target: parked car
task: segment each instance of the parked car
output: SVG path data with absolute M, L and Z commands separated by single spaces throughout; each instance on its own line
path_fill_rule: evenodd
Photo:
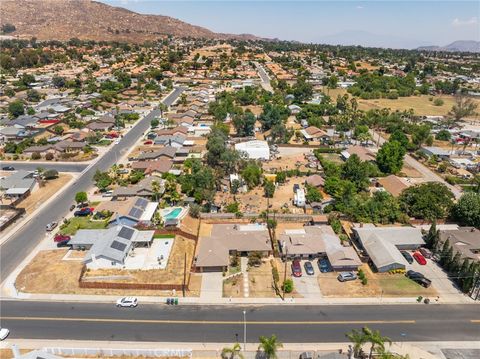
M 1 168 L 3 169 L 1 170 L 8 171 L 13 171 L 16 169 L 12 166 L 5 166 Z
M 293 187 L 293 192 L 295 192 L 300 189 L 300 188 L 299 184 L 294 184 Z
M 407 270 L 406 276 L 410 279 L 414 281 L 422 286 L 426 288 L 430 287 L 431 283 L 431 280 L 428 279 L 422 274 L 421 273 L 410 270 L 408 272 Z
M 0 328 L 0 341 L 2 341 L 7 338 L 10 332 L 9 329 L 5 328 Z
M 76 205 L 74 204 L 72 204 L 69 209 L 71 211 L 73 211 L 76 207 Z
M 57 248 L 70 247 L 71 245 L 69 244 L 69 240 L 66 240 L 62 242 L 57 242 Z
M 115 146 L 116 145 L 120 143 L 120 139 L 118 139 L 114 141 Z
M 411 263 L 412 265 L 413 261 L 414 261 L 412 256 L 406 251 L 400 251 L 402 255 L 410 265 Z
M 314 353 L 312 352 L 304 352 L 300 354 L 299 359 L 313 359 L 314 357 Z
M 320 258 L 318 261 L 318 266 L 321 273 L 325 273 L 333 271 L 332 270 L 329 260 L 326 258 Z
M 357 275 L 355 273 L 351 272 L 340 272 L 337 278 L 340 282 L 342 282 L 355 280 L 357 279 Z
M 113 190 L 109 190 L 105 192 L 102 194 L 102 197 L 112 197 L 113 195 Z
M 69 241 L 71 238 L 71 237 L 67 235 L 57 234 L 56 234 L 54 238 L 54 242 L 58 243 L 59 242 Z
M 423 247 L 419 249 L 419 252 L 426 258 L 432 258 L 432 252 L 428 249 Z
M 153 141 L 152 140 L 148 140 L 144 142 L 144 145 L 149 145 L 153 144 Z
M 88 207 L 84 208 L 83 208 L 74 212 L 74 216 L 78 217 L 87 216 L 93 213 L 93 209 Z
M 304 264 L 304 268 L 307 275 L 314 275 L 314 269 L 312 263 L 310 261 L 306 261 Z
M 58 223 L 56 222 L 51 222 L 49 223 L 48 223 L 46 227 L 46 231 L 50 232 L 51 231 L 57 227 Z
M 294 260 L 292 263 L 291 267 L 292 269 L 292 273 L 294 277 L 300 277 L 302 276 L 302 272 L 301 265 L 299 260 Z
M 117 300 L 116 305 L 118 307 L 135 307 L 138 305 L 138 301 L 136 297 L 124 297 Z
M 414 259 L 416 260 L 418 264 L 422 265 L 426 265 L 426 260 L 420 252 L 415 252 L 413 255 Z

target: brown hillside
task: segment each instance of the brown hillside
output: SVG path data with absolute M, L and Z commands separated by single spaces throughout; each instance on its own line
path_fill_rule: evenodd
M 0 24 L 9 23 L 15 25 L 16 31 L 8 35 L 30 38 L 35 37 L 40 40 L 66 40 L 73 38 L 97 40 L 110 40 L 140 42 L 157 39 L 163 35 L 186 36 L 201 38 L 255 38 L 250 35 L 238 35 L 218 34 L 202 27 L 192 25 L 167 16 L 139 14 L 119 7 L 115 7 L 89 0 L 0 0 Z

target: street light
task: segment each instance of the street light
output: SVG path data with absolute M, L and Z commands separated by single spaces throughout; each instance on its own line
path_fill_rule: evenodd
M 243 310 L 244 326 L 244 351 L 246 351 L 246 336 L 247 334 L 246 329 L 247 331 L 246 322 L 246 310 Z

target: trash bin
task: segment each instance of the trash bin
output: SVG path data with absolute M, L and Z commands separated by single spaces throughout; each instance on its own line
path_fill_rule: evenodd
M 168 305 L 172 304 L 171 303 L 171 299 L 169 298 L 167 298 L 166 303 Z
M 175 298 L 175 300 L 174 304 L 177 305 L 178 305 L 178 298 Z
M 429 304 L 430 303 L 430 299 L 428 298 L 427 297 L 424 301 L 425 304 Z

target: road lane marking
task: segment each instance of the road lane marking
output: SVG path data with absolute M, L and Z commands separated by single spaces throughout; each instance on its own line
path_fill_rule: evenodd
M 2 317 L 3 320 L 30 321 L 69 321 L 92 322 L 103 322 L 126 323 L 166 324 L 210 324 L 217 325 L 244 324 L 243 321 L 213 321 L 176 320 L 168 320 L 134 319 L 82 318 L 63 318 L 41 317 Z M 363 321 L 251 321 L 247 321 L 246 324 L 251 325 L 331 325 L 354 324 L 415 324 L 416 320 L 383 320 L 367 320 Z

